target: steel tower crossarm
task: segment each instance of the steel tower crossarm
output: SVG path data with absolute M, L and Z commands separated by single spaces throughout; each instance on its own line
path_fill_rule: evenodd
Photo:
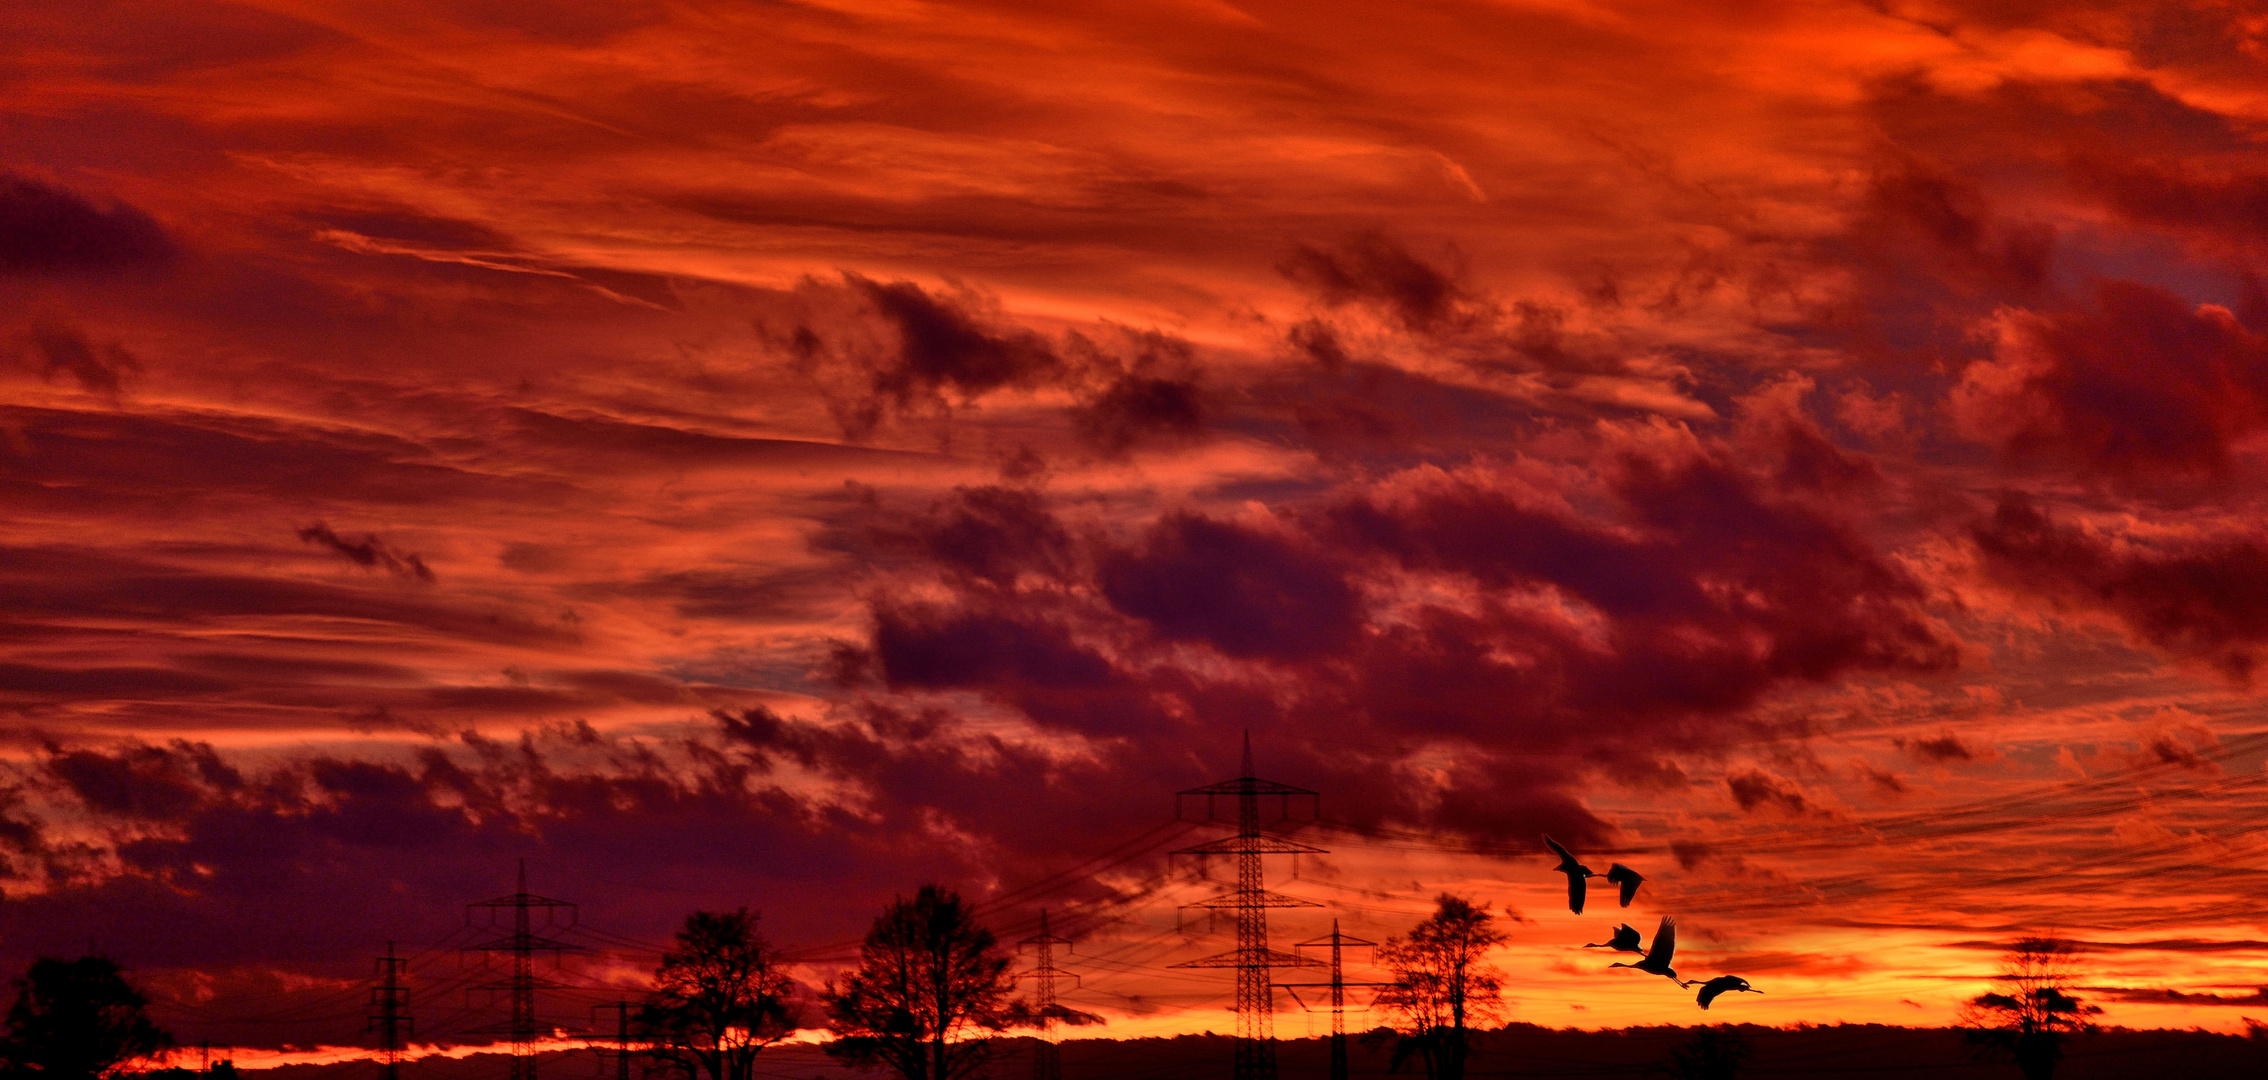
M 536 990 L 560 988 L 564 985 L 535 976 L 532 959 L 537 952 L 559 953 L 582 951 L 584 947 L 537 934 L 534 914 L 541 911 L 547 930 L 563 910 L 572 926 L 576 904 L 528 893 L 524 859 L 520 864 L 515 894 L 467 905 L 467 923 L 473 923 L 475 913 L 485 911 L 491 925 L 499 924 L 509 912 L 511 931 L 500 937 L 464 948 L 467 952 L 510 953 L 514 965 L 509 978 L 474 988 L 505 993 L 510 997 L 511 1017 L 505 1023 L 474 1029 L 473 1033 L 507 1035 L 512 1043 L 510 1080 L 536 1080 L 535 1042 L 540 1035 L 557 1031 L 559 1026 L 543 1024 L 536 1015 Z
M 1236 1010 L 1238 1024 L 1234 1073 L 1236 1080 L 1276 1080 L 1277 1068 L 1272 1023 L 1272 968 L 1319 966 L 1317 960 L 1272 949 L 1268 946 L 1266 912 L 1269 907 L 1320 906 L 1265 889 L 1263 855 L 1274 854 L 1323 853 L 1322 849 L 1263 833 L 1260 818 L 1261 797 L 1278 796 L 1288 805 L 1291 796 L 1317 797 L 1314 791 L 1254 776 L 1249 733 L 1245 735 L 1240 777 L 1179 792 L 1177 798 L 1192 796 L 1216 797 L 1235 796 L 1237 807 L 1237 834 L 1181 850 L 1175 854 L 1234 856 L 1237 870 L 1236 886 L 1197 905 L 1236 912 L 1237 946 L 1233 951 L 1174 966 L 1196 968 L 1233 968 L 1237 971 Z

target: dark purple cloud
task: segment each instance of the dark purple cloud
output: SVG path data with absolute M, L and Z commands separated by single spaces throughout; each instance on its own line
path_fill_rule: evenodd
M 317 522 L 297 529 L 296 534 L 302 542 L 323 547 L 359 566 L 372 569 L 382 569 L 395 576 L 429 582 L 435 581 L 435 574 L 419 555 L 400 550 L 374 534 L 364 534 L 360 539 L 350 540 L 339 535 L 327 523 Z
M 2075 467 L 2085 474 L 2139 483 L 2155 478 L 2226 475 L 2235 441 L 2268 425 L 2268 339 L 2243 328 L 2226 309 L 2195 305 L 2160 287 L 2107 279 L 2096 284 L 2091 308 L 2004 316 L 1996 358 L 1972 365 L 1953 394 L 1953 411 L 1965 431 L 2017 460 L 2040 460 Z
M 1083 440 L 1106 455 L 1117 456 L 1145 442 L 1191 437 L 1206 429 L 1206 412 L 1202 391 L 1194 380 L 1129 374 L 1113 379 L 1094 398 L 1074 411 L 1075 428 Z
M 1577 515 L 1562 492 L 1525 490 L 1504 471 L 1420 469 L 1337 485 L 1263 518 L 1232 519 L 1183 509 L 1159 513 L 1127 539 L 1068 527 L 1037 489 L 969 489 L 893 526 L 892 550 L 916 557 L 891 573 L 935 578 L 942 598 L 872 600 L 872 635 L 842 652 L 852 686 L 871 678 L 900 693 L 973 691 L 1046 725 L 1106 736 L 1198 737 L 1232 717 L 1261 731 L 1302 731 L 1341 741 L 1451 742 L 1475 767 L 1430 777 L 1432 797 L 1358 796 L 1349 814 L 1510 836 L 1546 820 L 1566 832 L 1597 837 L 1603 828 L 1571 799 L 1588 768 L 1575 759 L 1545 767 L 1519 764 L 1518 752 L 1580 744 L 1599 762 L 1644 759 L 1657 739 L 1709 745 L 1705 719 L 1738 714 L 1778 688 L 1866 670 L 1924 675 L 1952 668 L 1958 647 L 1927 614 L 1930 589 L 1872 546 L 1846 517 L 1846 496 L 1873 482 L 1863 463 L 1820 441 L 1816 429 L 1784 420 L 1744 426 L 1743 443 L 1624 453 Z M 1746 799 L 1809 810 L 1799 793 L 1776 788 Z M 1173 658 L 1194 645 L 1219 658 L 1193 668 Z M 1513 799 L 1498 778 L 1510 771 L 1522 775 L 1529 794 Z M 1382 752 L 1368 767 L 1398 769 L 1401 751 Z M 1358 766 L 1308 761 L 1333 776 Z
M 0 276 L 46 276 L 107 273 L 165 267 L 177 257 L 177 247 L 164 228 L 143 211 L 123 203 L 101 206 L 77 193 L 12 172 L 0 173 Z
M 1349 567 L 1319 546 L 1297 535 L 1274 534 L 1192 514 L 1171 514 L 1153 524 L 1137 548 L 1104 556 L 1097 577 L 1104 596 L 1120 611 L 1145 621 L 1165 640 L 1203 642 L 1233 657 L 1299 659 L 1345 650 L 1354 644 L 1363 624 L 1358 593 L 1346 579 Z
M 2122 623 L 2134 636 L 2171 655 L 2206 662 L 2233 679 L 2247 680 L 2260 661 L 2259 650 L 2268 643 L 2268 548 L 2250 537 L 2147 540 L 2104 536 L 2054 522 L 2044 509 L 2022 494 L 2006 494 L 1990 517 L 1970 530 L 1987 575 L 2003 584 L 2070 609 L 2107 613 Z
M 901 542 L 948 571 L 1001 588 L 1013 587 L 1020 575 L 1031 573 L 1047 578 L 1061 578 L 1073 573 L 1078 553 L 1072 534 L 1052 512 L 1038 490 L 994 485 L 958 488 L 910 529 L 885 534 L 884 540 Z
M 890 419 L 944 420 L 997 394 L 1044 389 L 1070 392 L 1077 402 L 1068 409 L 1071 433 L 1091 451 L 1112 459 L 1151 445 L 1185 442 L 1205 432 L 1210 412 L 1196 349 L 1186 340 L 1155 330 L 1139 331 L 1107 323 L 1050 338 L 1003 315 L 991 298 L 971 290 L 935 291 L 907 281 L 884 282 L 846 271 L 837 283 L 806 278 L 787 302 L 793 316 L 757 320 L 767 346 L 785 355 L 818 388 L 842 432 L 855 440 L 871 437 Z
M 1960 293 L 2014 298 L 2036 292 L 2046 283 L 2056 239 L 2052 227 L 2008 221 L 1993 208 L 1980 182 L 1908 154 L 1894 154 L 1874 174 L 1861 213 L 1847 237 L 1863 258 L 1875 261 L 1885 272 L 1930 277 Z
M 75 327 L 51 321 L 33 323 L 29 335 L 32 352 L 43 377 L 51 379 L 60 374 L 67 374 L 85 391 L 116 400 L 123 390 L 123 380 L 131 373 L 138 373 L 144 368 L 139 359 L 117 342 L 97 344 Z
M 2213 247 L 2268 244 L 2268 173 L 2174 161 L 2091 155 L 2073 163 L 2074 177 L 2100 193 L 2117 211 L 2142 224 L 2171 227 L 2191 234 Z
M 1568 704 L 1638 715 L 1739 708 L 1781 679 L 1823 679 L 1846 669 L 1940 671 L 1954 664 L 1955 648 L 1922 612 L 1927 590 L 1823 506 L 1781 495 L 1725 457 L 1709 454 L 1679 460 L 1627 459 L 1613 487 L 1633 528 L 1585 521 L 1527 503 L 1508 490 L 1465 479 L 1429 481 L 1392 503 L 1366 498 L 1344 502 L 1329 513 L 1339 543 L 1376 550 L 1411 569 L 1457 574 L 1486 589 L 1551 587 L 1568 591 L 1610 618 L 1604 650 L 1571 633 L 1550 645 L 1544 670 L 1567 677 Z M 1531 617 L 1506 614 L 1500 623 L 1535 646 L 1550 642 Z M 1706 584 L 1724 579 L 1745 583 L 1737 599 Z
M 1749 769 L 1729 776 L 1726 781 L 1728 792 L 1743 811 L 1753 811 L 1759 807 L 1770 806 L 1789 816 L 1799 816 L 1812 812 L 1811 802 L 1796 787 L 1784 779 L 1755 769 Z
M 1976 753 L 1955 734 L 1947 732 L 1934 737 L 1897 740 L 1897 745 L 1918 759 L 1939 763 L 1974 760 Z
M 1280 273 L 1330 307 L 1360 302 L 1375 307 L 1411 332 L 1424 333 L 1454 329 L 1475 317 L 1474 299 L 1457 271 L 1439 266 L 1414 254 L 1400 242 L 1378 231 L 1363 231 L 1327 247 L 1301 243 L 1276 267 Z
M 836 284 L 808 278 L 797 291 L 809 310 L 794 325 L 759 326 L 823 388 L 838 424 L 853 439 L 870 435 L 887 417 L 941 413 L 1004 388 L 1028 387 L 1060 375 L 1066 363 L 1054 344 L 1034 331 L 1007 322 L 982 309 L 982 299 L 972 294 L 944 296 L 907 281 L 884 282 L 846 271 Z
M 169 822 L 179 822 L 203 804 L 207 788 L 227 791 L 242 787 L 242 774 L 220 760 L 210 746 L 177 742 L 168 747 L 137 746 L 110 755 L 86 749 L 52 753 L 45 768 L 90 810 L 112 817 Z
M 970 690 L 1006 703 L 1038 723 L 1098 735 L 1161 734 L 1175 728 L 1162 700 L 1138 675 L 1123 670 L 1096 644 L 1076 636 L 1069 622 L 1006 598 L 959 604 L 878 603 L 873 613 L 875 625 L 867 650 L 859 653 L 861 663 L 871 662 L 885 685 L 898 690 Z

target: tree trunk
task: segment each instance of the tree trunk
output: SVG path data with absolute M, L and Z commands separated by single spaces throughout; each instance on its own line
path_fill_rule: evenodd
M 2028 1034 L 2019 1037 L 2014 1048 L 2014 1056 L 2017 1064 L 2027 1080 L 2052 1080 L 2060 1055 L 2060 1049 L 2053 1035 Z
M 1464 997 L 1466 976 L 1463 963 L 1457 963 L 1451 973 L 1450 998 L 1451 1024 L 1444 1046 L 1444 1064 L 1442 1080 L 1463 1080 L 1465 1059 L 1465 1018 Z

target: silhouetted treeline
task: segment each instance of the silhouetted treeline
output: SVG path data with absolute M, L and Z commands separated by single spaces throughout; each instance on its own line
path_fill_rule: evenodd
M 1900 1080 L 1921 1076 L 1951 1080 L 2019 1080 L 2021 1073 L 2008 1061 L 1980 1061 L 1962 1029 L 1853 1024 L 1786 1029 L 1731 1024 L 1717 1030 L 1739 1035 L 1750 1047 L 1737 1075 L 1756 1078 L 1819 1077 Z M 1701 1027 L 1649 1027 L 1603 1032 L 1549 1029 L 1516 1024 L 1500 1031 L 1476 1032 L 1468 1078 L 1672 1077 L 1672 1051 L 1692 1045 Z M 2200 1032 L 2106 1028 L 2074 1041 L 2057 1075 L 2060 1080 L 2121 1080 L 2165 1076 L 2189 1080 L 2251 1080 L 2268 1075 L 2268 1041 Z M 1229 1080 L 1232 1039 L 1220 1034 L 1150 1039 L 1067 1039 L 1059 1044 L 1064 1080 Z M 764 1052 L 766 1074 L 803 1080 L 876 1080 L 887 1072 L 853 1070 L 808 1044 L 783 1044 Z M 502 1056 L 477 1055 L 460 1059 L 430 1059 L 403 1066 L 403 1080 L 492 1080 L 502 1074 Z M 1327 1076 L 1327 1040 L 1320 1038 L 1282 1039 L 1278 1055 L 1282 1080 L 1305 1080 Z M 998 1080 L 1024 1080 L 1030 1076 L 1030 1038 L 1000 1038 L 985 1076 Z M 368 1064 L 295 1067 L 262 1072 L 259 1080 L 369 1080 Z M 1352 1050 L 1352 1076 L 1408 1080 L 1411 1071 L 1389 1074 L 1390 1043 Z M 591 1075 L 589 1054 L 545 1055 L 543 1075 L 562 1078 Z M 1296 1028 L 1297 1013 L 1279 1014 L 1279 1028 Z

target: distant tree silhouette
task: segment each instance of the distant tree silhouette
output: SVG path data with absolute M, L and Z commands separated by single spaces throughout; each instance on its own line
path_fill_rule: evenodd
M 1430 1080 L 1463 1080 L 1469 1050 L 1468 1030 L 1475 1024 L 1503 1017 L 1505 1010 L 1501 997 L 1502 971 L 1484 961 L 1487 950 L 1509 939 L 1507 934 L 1493 926 L 1494 914 L 1464 898 L 1443 892 L 1437 899 L 1436 911 L 1406 934 L 1392 937 L 1378 950 L 1379 959 L 1393 974 L 1397 984 L 1381 992 L 1377 1001 L 1398 1019 L 1398 1036 L 1390 1065 L 1396 1072 L 1413 1057 L 1421 1061 Z
M 117 961 L 91 954 L 74 960 L 43 958 L 35 960 L 24 976 L 15 980 L 16 999 L 6 1015 L 7 1034 L 0 1042 L 0 1073 L 44 1080 L 96 1080 L 114 1075 L 126 1063 L 173 1047 L 173 1038 L 146 1017 L 147 999 L 127 981 Z
M 656 969 L 655 986 L 637 1012 L 638 1032 L 663 1073 L 693 1080 L 750 1080 L 758 1053 L 795 1031 L 794 982 L 781 967 L 778 954 L 759 932 L 759 916 L 744 908 L 730 913 L 693 912 Z
M 239 1080 L 240 1074 L 231 1060 L 210 1061 L 203 1069 L 186 1067 L 177 1063 L 162 1069 L 132 1074 L 142 1080 Z M 8 1075 L 4 1070 L 0 1070 L 0 1078 Z
M 1963 1006 L 1959 1018 L 1973 1044 L 2010 1054 L 2027 1080 L 2050 1080 L 2063 1054 L 2063 1044 L 2067 1037 L 2095 1028 L 2089 1017 L 2102 1013 L 2099 1007 L 2084 1003 L 2069 993 L 2076 979 L 2076 952 L 2069 942 L 2054 938 L 2028 937 L 2018 941 L 2001 957 L 2002 971 L 1994 979 L 2006 985 L 2008 993 L 1984 993 Z
M 1666 1071 L 1677 1080 L 1736 1080 L 1741 1064 L 1751 1052 L 1751 1044 L 1742 1034 L 1729 1028 L 1706 1027 L 1699 1030 L 1690 1041 L 1671 1050 Z
M 1015 984 L 1008 973 L 1009 959 L 957 894 L 934 885 L 924 885 L 911 901 L 899 897 L 876 919 L 863 944 L 859 966 L 826 988 L 822 995 L 838 1038 L 827 1044 L 828 1054 L 858 1065 L 885 1064 L 909 1080 L 954 1080 L 974 1074 L 984 1063 L 989 1047 L 975 1033 L 1001 1030 L 1014 1020 L 1008 1000 Z

